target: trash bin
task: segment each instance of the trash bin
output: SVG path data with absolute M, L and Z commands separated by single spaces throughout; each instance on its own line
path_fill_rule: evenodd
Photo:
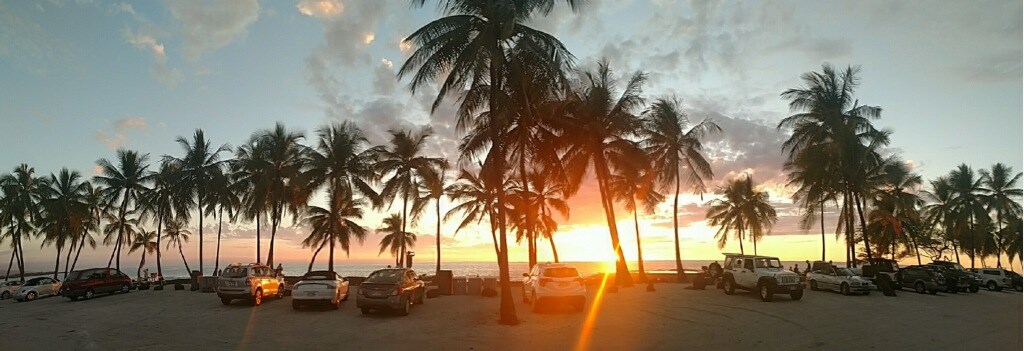
M 467 295 L 467 279 L 464 277 L 453 278 L 453 295 Z
M 440 294 L 445 295 L 453 295 L 453 272 L 450 270 L 440 270 L 435 278 L 435 283 L 437 286 Z
M 478 277 L 471 277 L 467 279 L 467 295 L 480 295 L 482 290 L 482 278 Z
M 190 290 L 193 291 L 198 291 L 200 288 L 200 283 L 202 279 L 202 275 L 201 271 L 193 270 L 190 275 L 191 276 L 190 283 L 191 287 Z

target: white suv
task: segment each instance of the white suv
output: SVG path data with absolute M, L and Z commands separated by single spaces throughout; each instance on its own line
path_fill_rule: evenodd
M 1012 280 L 1006 270 L 999 268 L 977 268 L 969 270 L 982 276 L 982 286 L 986 287 L 991 291 L 1000 291 L 1005 288 L 1008 289 L 1014 289 Z
M 775 257 L 732 254 L 726 254 L 726 258 L 723 275 L 724 291 L 727 295 L 732 295 L 736 289 L 740 289 L 758 292 L 761 299 L 766 302 L 771 301 L 775 293 L 788 293 L 793 300 L 802 299 L 804 286 L 799 275 L 784 268 L 779 259 Z
M 542 303 L 557 302 L 567 302 L 578 311 L 583 311 L 586 303 L 586 291 L 585 282 L 573 265 L 561 263 L 545 263 L 535 265 L 530 273 L 523 273 L 524 300 L 532 303 L 534 312 L 540 311 Z

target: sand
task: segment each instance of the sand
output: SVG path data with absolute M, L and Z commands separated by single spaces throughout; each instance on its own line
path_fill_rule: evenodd
M 772 350 L 813 350 L 871 349 L 932 350 L 951 349 L 1022 350 L 1022 294 L 1013 291 L 926 295 L 903 292 L 894 299 L 875 292 L 869 296 L 844 296 L 835 293 L 807 291 L 802 301 L 794 301 L 779 295 L 773 303 L 763 303 L 751 293 L 741 292 L 729 297 L 720 290 L 689 290 L 678 284 L 657 284 L 658 292 L 645 292 L 642 286 L 606 294 L 593 314 L 562 312 L 534 314 L 517 299 L 516 306 L 522 323 L 516 327 L 496 324 L 498 299 L 473 296 L 447 296 L 427 300 L 425 305 L 415 306 L 409 317 L 386 314 L 361 315 L 352 300 L 345 302 L 340 310 L 292 310 L 288 296 L 281 300 L 269 299 L 257 309 L 238 303 L 223 307 L 214 294 L 185 291 L 134 291 L 125 295 L 102 296 L 89 301 L 71 302 L 62 298 L 46 298 L 31 302 L 0 301 L 0 343 L 4 349 L 71 350 L 137 349 L 158 350 L 184 349 L 295 350 L 336 349 L 389 350 L 513 350 L 517 349 L 570 350 L 581 348 L 599 350 L 671 350 L 692 349 L 723 350 L 755 349 Z M 592 328 L 586 328 L 588 314 L 593 316 Z

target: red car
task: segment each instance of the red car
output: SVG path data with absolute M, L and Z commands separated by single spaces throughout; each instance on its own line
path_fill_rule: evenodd
M 61 289 L 61 295 L 72 300 L 85 299 L 91 299 L 95 294 L 106 293 L 111 294 L 117 292 L 126 293 L 131 290 L 132 283 L 131 278 L 116 269 L 110 268 L 95 268 L 91 269 L 81 270 L 70 272 Z

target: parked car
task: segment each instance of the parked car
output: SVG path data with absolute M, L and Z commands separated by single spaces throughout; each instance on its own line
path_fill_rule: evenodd
M 898 263 L 890 259 L 880 258 L 872 258 L 860 267 L 850 269 L 856 274 L 869 280 L 878 287 L 883 283 L 879 282 L 884 279 L 893 284 L 893 289 L 898 290 L 902 288 L 900 273 L 900 267 Z
M 980 275 L 982 279 L 981 285 L 986 287 L 989 291 L 1000 291 L 1005 288 L 1008 289 L 1014 289 L 1013 281 L 1009 274 L 1010 272 L 1002 268 L 976 268 L 969 271 Z
M 907 287 L 912 287 L 914 291 L 920 294 L 929 293 L 934 295 L 946 286 L 945 278 L 939 270 L 931 266 L 914 265 L 905 267 L 900 270 L 900 274 L 902 281 L 900 286 Z
M 1011 280 L 1011 284 L 1013 285 L 1015 290 L 1020 291 L 1024 291 L 1024 287 L 1022 283 L 1022 276 L 1018 273 L 1011 271 L 1006 273 L 1008 274 L 1008 275 Z
M 815 262 L 814 267 L 806 276 L 807 283 L 812 291 L 823 289 L 836 291 L 846 295 L 853 293 L 869 294 L 875 287 L 868 279 L 855 275 L 849 268 L 838 267 L 822 262 Z
M 805 285 L 801 282 L 798 274 L 785 269 L 777 257 L 731 254 L 726 254 L 726 258 L 723 275 L 724 285 L 723 289 L 726 294 L 731 295 L 738 289 L 757 291 L 762 301 L 768 302 L 772 300 L 775 293 L 788 293 L 793 300 L 798 300 L 802 298 Z
M 248 264 L 233 263 L 224 268 L 217 280 L 217 294 L 223 304 L 228 305 L 235 299 L 245 300 L 254 306 L 258 306 L 262 304 L 264 298 L 268 296 L 274 296 L 280 299 L 284 297 L 285 283 L 282 276 L 277 275 L 275 271 L 266 265 L 256 263 Z
M 312 271 L 305 274 L 299 282 L 295 283 L 292 287 L 292 307 L 298 311 L 303 305 L 316 304 L 330 305 L 333 309 L 338 309 L 342 301 L 348 301 L 349 283 L 333 271 Z
M 12 298 L 16 292 L 20 289 L 22 282 L 20 281 L 7 281 L 0 284 L 0 300 Z
M 110 268 L 94 268 L 90 269 L 72 271 L 66 279 L 61 290 L 61 295 L 72 300 L 85 299 L 91 299 L 97 294 L 104 293 L 111 294 L 116 292 L 127 293 L 131 290 L 132 284 L 132 278 L 116 269 Z
M 27 301 L 31 301 L 41 297 L 54 296 L 58 295 L 60 291 L 61 281 L 47 277 L 39 277 L 28 280 L 22 285 L 14 296 L 15 300 L 20 302 Z
M 359 286 L 357 297 L 357 306 L 363 314 L 367 314 L 374 310 L 393 310 L 404 316 L 409 314 L 413 304 L 423 304 L 425 297 L 425 285 L 412 269 L 402 268 L 388 268 L 372 272 Z
M 969 291 L 976 294 L 980 289 L 981 281 L 980 276 L 968 271 L 958 263 L 946 261 L 934 261 L 928 265 L 940 267 L 945 278 L 946 278 L 947 292 L 954 293 L 958 291 Z
M 577 311 L 583 311 L 587 301 L 585 282 L 573 265 L 562 263 L 544 263 L 535 265 L 529 273 L 523 273 L 523 286 L 524 300 L 532 303 L 533 312 L 538 312 L 546 304 L 567 303 Z

